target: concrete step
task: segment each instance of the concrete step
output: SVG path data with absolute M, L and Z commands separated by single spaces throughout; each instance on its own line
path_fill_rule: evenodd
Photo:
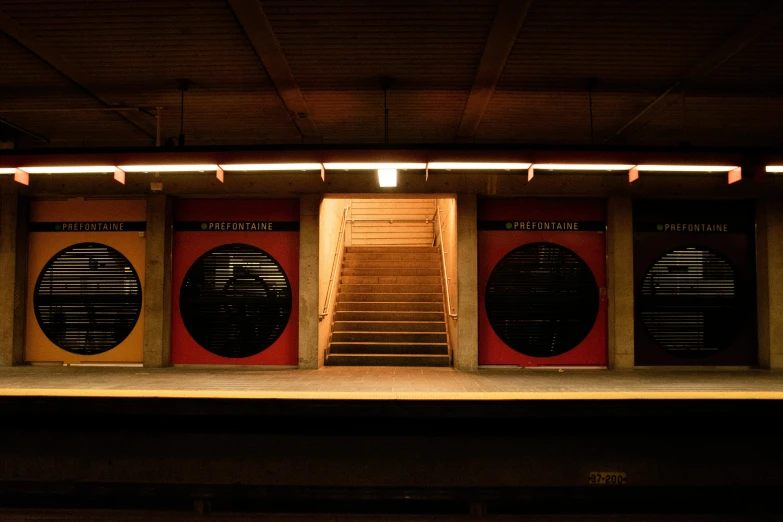
M 442 311 L 431 312 L 419 311 L 402 312 L 400 311 L 337 311 L 334 316 L 335 322 L 340 321 L 440 321 L 444 321 L 444 315 Z
M 437 333 L 446 332 L 445 321 L 441 317 L 441 321 L 335 321 L 333 325 L 333 332 L 416 332 Z
M 442 293 L 369 293 L 347 292 L 340 292 L 337 297 L 338 302 L 396 302 L 403 303 L 418 302 L 443 303 L 443 298 Z
M 396 198 L 392 199 L 378 198 L 370 199 L 353 199 L 351 203 L 351 208 L 356 212 L 366 209 L 381 209 L 385 208 L 396 209 L 411 209 L 418 208 L 435 209 L 435 200 L 431 198 Z
M 406 261 L 430 261 L 437 262 L 439 258 L 438 252 L 416 252 L 412 253 L 394 252 L 346 252 L 344 256 L 345 261 L 381 261 L 385 262 Z
M 342 268 L 342 276 L 374 276 L 378 277 L 401 276 L 407 277 L 418 276 L 436 277 L 440 280 L 440 268 L 421 268 L 391 267 L 387 266 L 380 268 Z
M 356 242 L 360 240 L 377 239 L 382 240 L 384 239 L 393 242 L 396 240 L 414 240 L 429 241 L 431 245 L 434 240 L 434 234 L 430 231 L 420 231 L 400 229 L 401 230 L 388 230 L 382 231 L 369 229 L 358 231 L 356 230 L 352 231 L 352 241 Z
M 432 222 L 418 221 L 396 221 L 393 220 L 389 221 L 357 222 L 352 223 L 352 235 L 356 233 L 375 232 L 413 232 L 434 234 L 434 226 Z
M 429 253 L 438 252 L 437 247 L 412 247 L 390 246 L 386 247 L 382 246 L 349 246 L 345 248 L 347 253 Z
M 325 364 L 328 366 L 414 366 L 437 367 L 449 367 L 449 359 L 448 355 L 411 355 L 389 354 L 330 354 L 327 358 Z
M 417 354 L 440 355 L 448 355 L 448 346 L 444 343 L 392 343 L 388 342 L 378 343 L 374 343 L 342 342 L 343 343 L 331 343 L 329 350 L 329 354 Z
M 401 275 L 369 276 L 354 276 L 342 275 L 340 282 L 343 284 L 356 284 L 363 285 L 386 284 L 394 284 L 417 285 L 425 284 L 432 285 L 441 285 L 441 279 L 439 275 L 433 276 L 405 276 Z
M 430 238 L 422 238 L 418 239 L 408 238 L 391 239 L 387 238 L 367 238 L 365 239 L 354 239 L 354 243 L 359 243 L 365 245 L 384 245 L 391 246 L 389 245 L 412 246 L 430 246 L 434 241 Z
M 343 331 L 332 333 L 331 343 L 340 342 L 356 342 L 369 343 L 378 342 L 411 343 L 447 343 L 446 333 L 410 332 L 371 332 Z
M 411 293 L 438 293 L 442 291 L 442 286 L 439 284 L 340 284 L 340 293 L 370 293 L 381 294 L 398 293 L 402 294 Z
M 441 261 L 436 257 L 435 259 L 421 260 L 408 259 L 402 260 L 389 260 L 379 259 L 370 260 L 351 258 L 345 258 L 343 262 L 343 270 L 348 269 L 387 269 L 394 268 L 401 264 L 400 269 L 440 269 Z
M 435 302 L 400 302 L 344 301 L 336 303 L 335 309 L 337 313 L 346 312 L 379 312 L 383 313 L 392 312 L 403 312 L 410 313 L 427 312 L 429 313 L 436 312 L 443 315 L 443 300 Z

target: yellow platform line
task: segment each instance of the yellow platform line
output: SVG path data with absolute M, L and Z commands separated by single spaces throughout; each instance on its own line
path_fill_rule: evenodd
M 661 391 L 640 390 L 608 391 L 546 391 L 485 392 L 457 391 L 453 392 L 427 391 L 398 392 L 390 391 L 294 391 L 272 390 L 255 391 L 217 390 L 116 389 L 44 388 L 0 388 L 0 396 L 9 397 L 74 397 L 121 398 L 244 399 L 348 400 L 401 400 L 424 401 L 464 400 L 473 401 L 493 400 L 502 401 L 527 400 L 637 400 L 669 399 L 674 400 L 713 399 L 717 400 L 734 399 L 779 400 L 783 399 L 783 391 L 738 391 L 734 390 L 718 391 L 713 390 Z

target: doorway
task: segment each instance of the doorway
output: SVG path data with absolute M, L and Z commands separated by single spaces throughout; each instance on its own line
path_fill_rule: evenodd
M 326 197 L 321 204 L 319 292 L 321 308 L 319 332 L 319 359 L 330 366 L 450 366 L 456 323 L 451 317 L 456 307 L 456 203 L 454 196 L 376 197 L 350 195 Z

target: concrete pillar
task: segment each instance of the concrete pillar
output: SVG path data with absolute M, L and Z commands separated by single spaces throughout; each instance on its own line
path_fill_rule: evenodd
M 172 273 L 173 221 L 172 197 L 161 194 L 152 194 L 147 198 L 147 214 L 144 304 L 145 317 L 144 326 L 144 366 L 156 368 L 169 366 L 171 349 Z
M 27 238 L 28 204 L 27 199 L 19 195 L 18 186 L 10 176 L 4 176 L 0 181 L 0 282 L 0 356 L 0 366 L 10 366 L 24 363 L 24 344 L 27 270 Z
M 453 360 L 454 368 L 463 371 L 470 371 L 478 369 L 478 267 L 477 244 L 477 199 L 475 194 L 457 194 L 457 231 L 458 263 L 457 286 L 458 293 L 457 322 L 457 338 L 454 349 L 454 356 Z
M 319 219 L 321 195 L 305 195 L 300 198 L 300 240 L 299 263 L 299 369 L 317 369 L 319 365 L 318 334 L 319 328 Z
M 759 365 L 762 368 L 777 370 L 783 369 L 783 209 L 775 202 L 768 200 L 758 200 L 756 214 L 757 227 L 756 244 L 757 260 L 757 297 Z
M 626 197 L 613 197 L 608 200 L 607 219 L 607 288 L 608 310 L 608 351 L 609 367 L 613 369 L 629 369 L 634 367 L 634 302 L 633 279 L 633 224 L 631 199 Z

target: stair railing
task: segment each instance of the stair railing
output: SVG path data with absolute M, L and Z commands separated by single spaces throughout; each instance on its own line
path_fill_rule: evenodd
M 357 222 L 387 222 L 391 224 L 399 222 L 412 222 L 421 223 L 422 221 L 425 223 L 429 223 L 430 219 L 414 218 L 407 218 L 401 219 L 391 218 L 352 218 L 347 221 L 352 223 Z
M 453 310 L 451 303 L 449 287 L 450 279 L 448 275 L 444 249 L 442 227 L 443 227 L 440 206 L 436 205 L 437 211 L 436 209 L 435 217 L 437 220 L 437 232 L 438 246 L 441 257 L 442 266 L 445 283 L 446 305 L 448 310 L 448 314 L 451 318 L 456 319 L 457 315 Z
M 339 257 L 342 247 L 345 242 L 345 230 L 347 221 L 348 211 L 350 207 L 346 206 L 344 209 L 341 224 L 334 256 L 330 279 L 327 293 L 323 309 L 319 315 L 319 319 L 325 318 L 328 314 L 334 287 L 338 265 Z

